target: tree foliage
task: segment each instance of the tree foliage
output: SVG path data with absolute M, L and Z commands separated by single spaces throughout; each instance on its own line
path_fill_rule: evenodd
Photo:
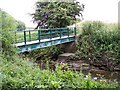
M 2 10 L 0 10 L 0 18 L 1 24 L 0 29 L 0 33 L 1 39 L 0 37 L 1 49 L 2 53 L 6 56 L 6 58 L 10 56 L 13 57 L 11 56 L 15 53 L 12 45 L 11 44 L 13 41 L 13 36 L 15 36 L 10 33 L 13 32 L 15 29 L 16 31 L 16 20 L 10 15 L 4 11 Z
M 10 15 L 4 11 L 2 10 L 0 10 L 0 15 L 1 27 L 1 31 L 12 31 L 16 29 L 15 19 Z
M 16 20 L 17 28 L 16 26 L 17 30 L 25 30 L 26 28 L 25 23 L 21 21 Z
M 15 53 L 15 50 L 12 44 L 14 42 L 14 38 L 15 34 L 14 36 L 14 31 L 18 29 L 21 30 L 21 29 L 25 29 L 25 24 L 23 22 L 15 20 L 14 17 L 13 17 L 6 12 L 0 9 L 0 50 L 5 57 L 5 58 L 10 59 L 12 59 L 12 55 L 13 57 Z
M 42 27 L 64 27 L 74 24 L 76 19 L 76 16 L 82 17 L 82 13 L 84 9 L 84 5 L 79 3 L 80 2 L 75 2 L 75 0 L 74 1 L 73 3 L 63 2 L 39 2 L 41 1 L 36 2 L 36 6 L 35 13 L 32 14 L 32 16 L 34 20 L 34 22 L 37 22 L 38 24 L 38 25 L 36 28 L 40 27 L 39 26 Z

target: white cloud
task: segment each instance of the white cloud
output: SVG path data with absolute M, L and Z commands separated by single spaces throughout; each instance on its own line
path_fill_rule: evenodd
M 87 20 L 98 20 L 106 22 L 117 22 L 118 20 L 118 4 L 119 0 L 77 0 L 80 2 L 84 4 L 85 4 L 85 10 L 83 14 L 84 15 L 84 19 Z
M 0 0 L 0 7 L 14 17 L 15 19 L 20 20 L 24 22 L 25 22 L 26 26 L 31 27 L 35 27 L 35 25 L 33 24 L 31 16 L 28 14 L 34 12 L 34 8 L 33 10 L 34 6 L 36 0 Z
M 84 15 L 84 19 L 87 20 L 98 20 L 108 22 L 117 22 L 118 18 L 118 1 L 120 0 L 76 0 L 79 1 L 84 4 L 85 4 L 85 10 L 83 14 Z M 27 13 L 31 13 L 35 11 L 34 10 L 33 8 L 35 7 L 34 5 L 37 0 L 0 0 L 0 8 L 1 8 L 6 11 L 10 14 L 17 19 L 22 21 L 25 22 L 26 26 L 33 27 L 37 26 L 33 24 L 31 20 L 32 20 L 31 16 Z

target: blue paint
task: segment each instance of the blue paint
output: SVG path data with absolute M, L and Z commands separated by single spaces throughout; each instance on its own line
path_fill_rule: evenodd
M 45 29 L 41 30 L 43 29 L 36 31 L 38 32 L 37 35 L 36 34 L 33 38 L 32 36 L 32 32 L 37 32 L 34 30 L 30 30 L 32 31 L 28 30 L 28 31 L 26 30 L 20 31 L 23 32 L 24 32 L 24 43 L 26 44 L 22 45 L 21 45 L 17 47 L 17 51 L 18 53 L 27 51 L 34 50 L 40 48 L 48 47 L 54 45 L 56 45 L 69 42 L 75 41 L 76 31 L 76 29 L 72 29 L 75 30 L 74 31 L 70 31 L 72 30 L 71 28 L 71 30 L 67 28 L 55 28 L 51 29 Z M 34 40 L 39 40 L 39 42 L 35 43 L 27 44 L 27 41 L 36 41 Z M 25 34 L 27 33 L 25 32 L 29 32 L 29 36 Z M 59 37 L 54 40 L 52 39 L 54 38 L 57 37 Z M 44 39 L 48 39 L 48 41 L 44 41 Z M 66 36 L 65 37 L 65 38 L 62 37 Z M 73 32 L 72 34 L 70 33 Z M 70 36 L 73 35 L 72 37 Z M 43 40 L 42 42 L 40 41 Z M 19 31 L 18 33 L 20 33 Z M 34 33 L 33 34 L 34 36 Z

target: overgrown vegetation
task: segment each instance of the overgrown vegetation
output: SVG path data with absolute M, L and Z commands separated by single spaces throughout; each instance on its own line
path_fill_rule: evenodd
M 119 88 L 118 83 L 114 82 L 110 82 L 103 79 L 98 81 L 93 80 L 90 75 L 86 75 L 84 78 L 84 75 L 81 73 L 70 71 L 69 69 L 65 71 L 61 70 L 62 67 L 64 67 L 64 65 L 56 66 L 56 67 L 55 71 L 49 70 L 50 69 L 44 70 L 40 70 L 39 67 L 34 66 L 31 62 L 25 61 L 18 59 L 17 61 L 17 58 L 15 62 L 9 62 L 4 60 L 1 64 L 3 68 L 2 69 L 1 75 L 2 77 L 2 89 L 20 89 L 24 88 L 28 89 L 39 88 L 47 88 L 56 89 L 60 88 L 64 89 L 73 88 L 86 88 L 90 89 L 95 88 Z
M 10 55 L 11 56 L 16 53 L 15 52 L 13 49 L 14 49 L 12 46 L 13 41 L 14 43 L 13 39 L 14 41 L 14 34 L 13 34 L 15 30 L 17 30 L 19 25 L 21 24 L 16 23 L 16 20 L 10 15 L 4 11 L 0 9 L 0 22 L 1 20 L 0 31 L 1 39 L 2 47 L 1 45 L 2 49 L 1 47 L 2 53 L 4 53 L 6 56 L 7 58 L 7 54 L 9 56 Z M 12 31 L 12 35 L 11 33 Z
M 10 32 L 15 30 L 16 29 L 16 25 L 15 20 L 14 18 L 4 11 L 0 10 L 0 18 L 1 24 L 0 33 L 1 39 L 0 43 L 2 44 L 1 49 L 3 56 L 4 54 L 6 58 L 11 58 L 12 60 L 12 56 L 15 54 L 14 48 L 13 48 L 11 44 L 13 41 L 12 41 L 14 37 L 12 37 L 14 36 L 10 34 Z M 9 57 L 10 55 L 11 57 Z
M 95 21 L 92 22 L 90 21 L 83 23 L 82 30 L 82 34 L 80 35 L 80 39 L 77 45 L 78 49 L 76 53 L 76 54 L 82 58 L 82 59 L 87 60 L 92 63 L 98 63 L 102 65 L 105 64 L 107 68 L 108 66 L 108 69 L 113 70 L 115 66 L 116 67 L 119 67 L 120 63 L 120 30 L 118 28 L 117 24 L 106 24 L 101 22 Z
M 16 23 L 17 27 L 16 26 L 17 30 L 25 30 L 26 28 L 25 23 L 21 21 L 17 20 L 16 19 Z
M 65 88 L 65 90 L 69 88 L 86 88 L 90 89 L 95 88 L 119 88 L 119 84 L 116 82 L 110 82 L 103 79 L 103 80 L 96 81 L 92 79 L 90 75 L 85 76 L 81 73 L 71 71 L 65 64 L 56 65 L 56 67 L 55 71 L 49 69 L 49 68 L 45 70 L 42 70 L 31 62 L 30 61 L 21 59 L 20 57 L 15 54 L 13 46 L 12 47 L 11 42 L 13 42 L 11 38 L 12 35 L 7 33 L 7 31 L 5 34 L 5 31 L 13 30 L 14 29 L 10 27 L 12 26 L 8 26 L 7 28 L 2 26 L 3 29 L 1 30 L 6 30 L 1 32 L 0 34 L 2 37 L 2 41 L 1 41 L 4 45 L 2 48 L 0 55 L 0 61 L 1 59 L 0 66 L 0 88 L 5 90 L 7 89 L 16 90 L 24 88 L 25 89 L 42 88 L 46 88 L 56 89 L 61 88 L 61 89 Z M 51 50 L 50 49 L 52 49 L 56 50 L 54 48 L 49 48 L 50 51 L 51 52 L 53 52 L 53 54 L 57 54 L 59 50 L 58 49 L 54 52 Z M 64 66 L 66 68 L 66 72 L 65 70 L 61 70 Z

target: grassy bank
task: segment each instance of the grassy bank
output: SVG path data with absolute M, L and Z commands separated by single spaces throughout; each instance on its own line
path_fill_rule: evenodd
M 77 44 L 78 49 L 76 53 L 76 55 L 83 59 L 93 63 L 105 64 L 107 68 L 108 67 L 111 71 L 112 69 L 113 71 L 114 67 L 119 68 L 120 62 L 120 30 L 118 29 L 118 25 L 116 24 L 104 23 L 96 21 L 90 22 L 92 21 L 87 21 L 89 22 L 85 22 L 81 24 L 82 26 L 82 30 L 81 28 L 82 33 L 80 33 L 80 38 L 78 43 Z

